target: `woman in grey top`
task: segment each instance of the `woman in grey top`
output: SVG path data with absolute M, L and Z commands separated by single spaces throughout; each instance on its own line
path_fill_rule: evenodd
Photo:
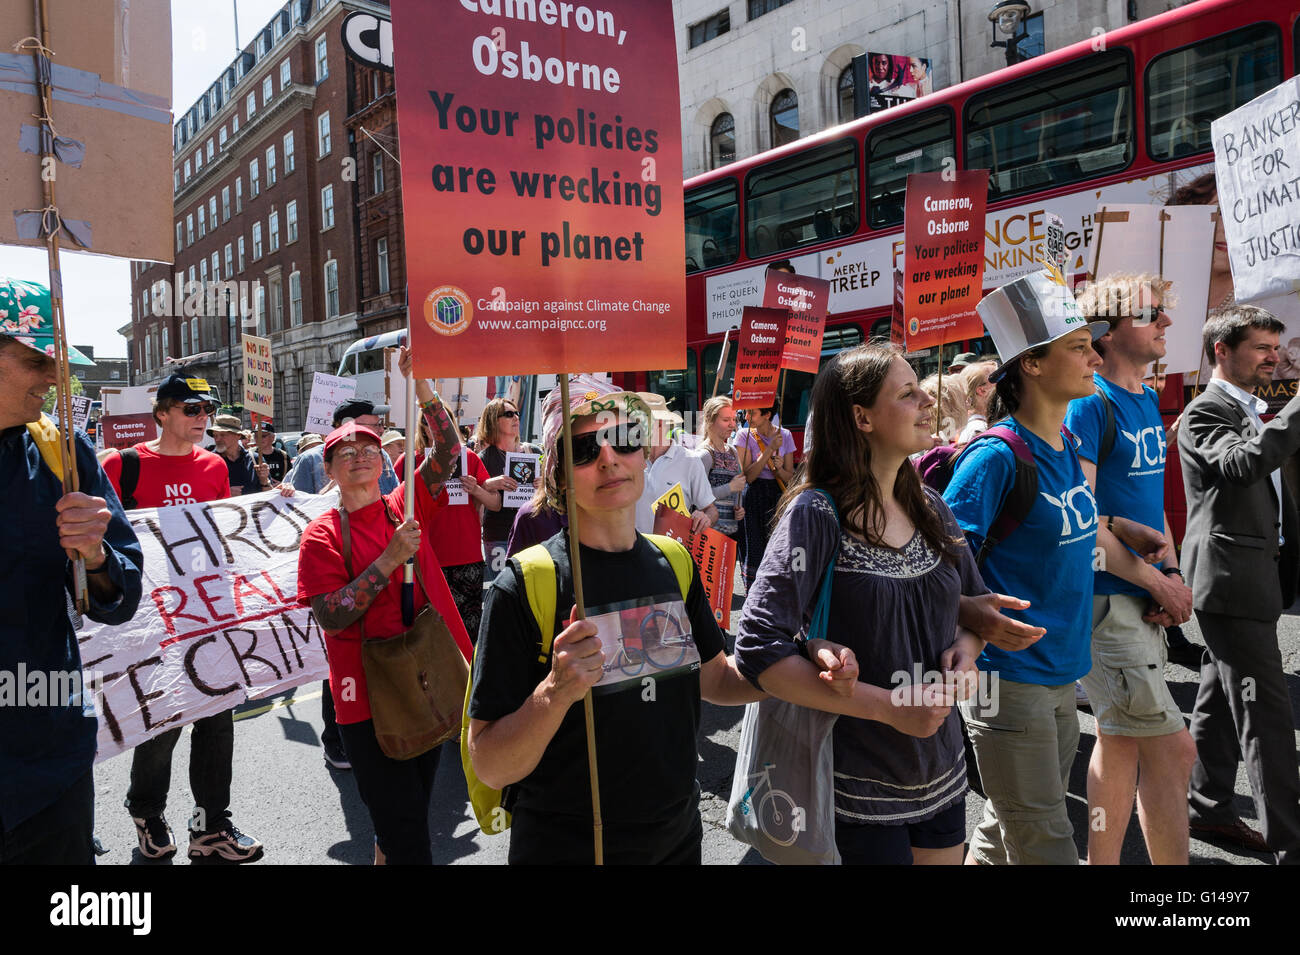
M 813 391 L 814 449 L 779 505 L 777 524 L 739 624 L 735 658 L 741 673 L 771 694 L 798 704 L 842 714 L 833 731 L 837 844 L 845 863 L 960 864 L 965 834 L 966 771 L 956 698 L 971 690 L 983 640 L 957 627 L 961 597 L 987 592 L 955 520 L 939 495 L 923 486 L 907 455 L 931 446 L 933 400 L 918 387 L 915 374 L 896 348 L 865 344 L 845 352 L 819 374 Z M 811 619 L 821 580 L 832 558 L 836 560 L 830 602 L 828 636 L 851 649 L 841 652 L 844 666 L 860 668 L 856 683 L 821 674 L 804 656 L 824 661 L 826 651 L 818 646 L 801 647 L 799 636 Z
M 700 445 L 689 453 L 700 461 L 708 475 L 719 517 L 712 527 L 738 541 L 741 521 L 744 515 L 744 508 L 740 505 L 741 495 L 746 486 L 736 450 L 726 443 L 736 428 L 736 417 L 731 398 L 726 396 L 716 396 L 708 399 L 701 412 Z

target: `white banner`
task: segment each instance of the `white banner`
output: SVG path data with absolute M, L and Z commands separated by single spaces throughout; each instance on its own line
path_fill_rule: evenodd
M 127 624 L 114 627 L 88 622 L 78 636 L 87 686 L 95 686 L 94 701 L 100 723 L 97 762 L 122 753 L 167 730 L 228 710 L 247 700 L 269 696 L 328 675 L 322 633 L 309 611 L 296 605 L 299 537 L 310 520 L 337 504 L 337 495 L 296 495 L 288 499 L 270 492 L 226 500 L 127 512 L 143 549 L 143 595 L 136 616 Z
M 1212 123 L 1217 191 L 1223 216 L 1237 303 L 1246 303 L 1300 291 L 1300 180 L 1295 169 L 1300 153 L 1300 77 L 1294 77 Z
M 308 410 L 303 430 L 327 436 L 333 429 L 332 421 L 335 407 L 342 402 L 354 396 L 357 388 L 357 380 L 352 377 L 340 377 L 318 372 L 314 375 Z

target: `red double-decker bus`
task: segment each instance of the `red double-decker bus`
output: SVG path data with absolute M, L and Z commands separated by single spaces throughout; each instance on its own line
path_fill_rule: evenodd
M 1032 270 L 1043 245 L 1048 211 L 1065 219 L 1071 273 L 1083 274 L 1094 214 L 1101 203 L 1164 203 L 1178 186 L 1213 168 L 1211 122 L 1295 75 L 1298 7 L 1290 0 L 1204 0 L 880 112 L 694 178 L 685 183 L 688 343 L 682 369 L 619 374 L 622 385 L 664 394 L 678 411 L 695 412 L 712 393 L 724 335 L 739 325 L 742 306 L 761 303 L 764 270 L 769 263 L 789 258 L 799 273 L 821 276 L 833 283 L 822 359 L 870 338 L 888 337 L 893 297 L 892 273 L 901 262 L 905 187 L 908 174 L 952 168 L 989 169 L 985 287 L 997 287 Z M 788 372 L 780 418 L 801 439 L 813 375 Z M 991 339 L 955 342 L 912 357 L 919 376 L 930 373 L 962 351 L 993 352 Z M 1175 462 L 1169 469 L 1170 517 L 1181 537 L 1183 494 Z M 1161 399 L 1166 413 L 1176 414 L 1183 404 L 1182 381 L 1173 375 Z M 734 356 L 723 371 L 722 391 L 730 386 Z

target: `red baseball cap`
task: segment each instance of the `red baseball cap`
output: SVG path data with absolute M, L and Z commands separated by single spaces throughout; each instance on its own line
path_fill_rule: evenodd
M 365 437 L 372 439 L 376 444 L 380 444 L 380 436 L 371 428 L 358 424 L 354 421 L 350 421 L 335 429 L 325 438 L 323 455 L 328 457 L 332 449 L 341 442 L 354 440 Z

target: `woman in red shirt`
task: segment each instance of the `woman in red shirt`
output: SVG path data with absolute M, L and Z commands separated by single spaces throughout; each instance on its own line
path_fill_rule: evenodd
M 449 499 L 446 507 L 439 508 L 428 530 L 444 574 L 471 642 L 477 641 L 483 603 L 483 563 L 481 549 L 481 513 L 499 511 L 502 506 L 502 493 L 483 487 L 491 477 L 478 455 L 466 448 L 463 453 L 463 466 L 458 478 L 464 491 L 454 500 L 449 497 L 456 489 L 453 484 L 448 487 Z M 428 444 L 428 428 L 422 422 L 417 435 L 416 467 L 423 462 Z M 394 460 L 394 468 L 399 477 L 404 476 L 405 457 L 403 453 Z
M 427 815 L 440 748 L 403 762 L 388 758 L 381 752 L 373 728 L 361 652 L 361 640 L 395 636 L 405 632 L 400 610 L 400 586 L 404 561 L 415 555 L 428 593 L 416 584 L 415 610 L 432 601 L 468 660 L 472 649 L 428 535 L 422 533 L 447 499 L 443 488 L 460 450 L 459 436 L 441 402 L 424 379 L 416 382 L 424 419 L 436 437 L 436 450 L 422 462 L 412 489 L 403 484 L 386 496 L 378 492 L 381 471 L 379 435 L 366 427 L 350 422 L 333 431 L 325 441 L 324 459 L 327 475 L 339 485 L 340 507 L 313 520 L 303 533 L 299 559 L 299 602 L 310 606 L 325 635 L 330 668 L 330 685 L 340 730 L 363 799 L 376 831 L 376 863 L 432 864 Z M 406 493 L 415 493 L 415 519 L 403 521 Z M 343 557 L 344 526 L 350 539 L 350 571 Z

